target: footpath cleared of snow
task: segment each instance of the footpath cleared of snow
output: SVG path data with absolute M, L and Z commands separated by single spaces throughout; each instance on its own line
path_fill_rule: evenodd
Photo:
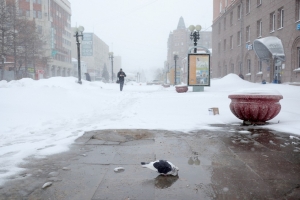
M 124 91 L 120 93 L 118 84 L 107 84 L 100 82 L 91 82 L 83 81 L 82 86 L 76 83 L 77 78 L 69 77 L 58 77 L 36 81 L 29 79 L 8 82 L 0 81 L 0 103 L 1 107 L 0 118 L 0 184 L 5 182 L 6 178 L 23 170 L 17 167 L 26 157 L 31 156 L 39 158 L 68 150 L 68 146 L 72 143 L 86 131 L 104 129 L 154 129 L 175 130 L 187 132 L 197 129 L 214 129 L 208 124 L 224 124 L 242 122 L 231 113 L 229 108 L 230 100 L 227 96 L 235 91 L 248 89 L 262 91 L 266 89 L 276 90 L 284 96 L 281 101 L 282 109 L 278 116 L 271 120 L 272 124 L 264 127 L 276 130 L 300 135 L 300 111 L 298 107 L 300 96 L 300 87 L 281 84 L 258 84 L 245 81 L 232 73 L 223 78 L 211 80 L 211 87 L 206 87 L 204 92 L 193 93 L 191 87 L 187 93 L 176 93 L 175 87 L 165 88 L 161 86 L 141 84 L 130 82 L 124 86 Z M 212 107 L 218 107 L 221 114 L 215 116 L 209 115 L 208 109 Z

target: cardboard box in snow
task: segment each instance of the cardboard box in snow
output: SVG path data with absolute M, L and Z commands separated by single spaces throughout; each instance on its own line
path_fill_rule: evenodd
M 212 107 L 214 108 L 209 108 L 208 111 L 209 111 L 209 115 L 219 115 L 219 109 L 216 107 Z

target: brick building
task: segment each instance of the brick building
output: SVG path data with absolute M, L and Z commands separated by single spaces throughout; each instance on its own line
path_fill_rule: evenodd
M 71 48 L 71 40 L 74 39 L 72 34 L 71 25 L 71 6 L 69 0 L 16 0 L 18 7 L 20 15 L 25 16 L 31 20 L 35 20 L 37 27 L 38 31 L 47 43 L 45 55 L 45 57 L 51 57 L 51 62 L 46 66 L 35 66 L 38 72 L 42 73 L 40 77 L 66 76 L 70 76 L 72 73 Z
M 229 73 L 242 74 L 246 80 L 253 82 L 260 82 L 264 79 L 269 82 L 300 82 L 300 31 L 296 28 L 300 21 L 300 0 L 214 0 L 212 33 L 213 41 L 212 77 L 223 77 Z M 281 51 L 285 53 L 280 56 L 273 52 L 273 48 L 282 46 Z M 256 54 L 259 50 L 262 54 Z M 257 46 L 258 42 L 261 46 Z M 264 47 L 264 51 L 260 50 Z

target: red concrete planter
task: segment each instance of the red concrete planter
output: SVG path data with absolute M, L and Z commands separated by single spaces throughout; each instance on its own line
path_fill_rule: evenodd
M 188 91 L 188 86 L 175 86 L 177 92 L 179 93 L 183 93 Z
M 244 123 L 247 122 L 251 124 L 263 124 L 267 121 L 272 119 L 276 116 L 277 116 L 281 109 L 281 106 L 279 102 L 283 97 L 282 95 L 278 94 L 261 94 L 257 93 L 257 94 L 253 93 L 255 94 L 235 94 L 229 95 L 230 100 L 231 98 L 230 108 L 232 113 L 238 118 L 244 121 Z

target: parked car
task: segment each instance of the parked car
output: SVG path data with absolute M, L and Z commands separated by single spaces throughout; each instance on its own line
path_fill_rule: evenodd
M 151 82 L 147 82 L 147 85 L 161 85 L 164 83 L 162 81 L 158 80 L 152 80 Z

